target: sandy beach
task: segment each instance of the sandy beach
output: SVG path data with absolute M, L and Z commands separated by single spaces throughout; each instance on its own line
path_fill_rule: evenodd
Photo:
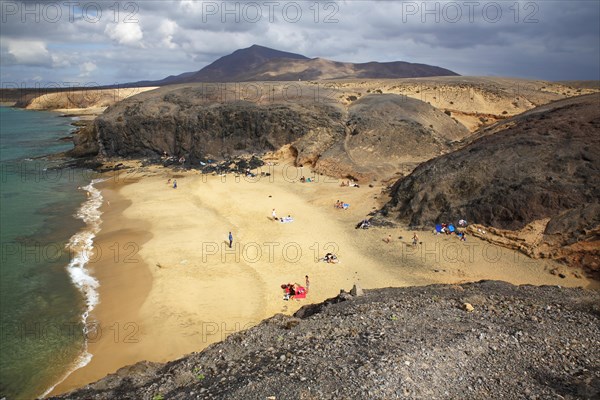
M 472 237 L 461 243 L 455 236 L 435 235 L 431 232 L 418 232 L 421 245 L 411 246 L 412 231 L 402 228 L 354 229 L 355 225 L 388 198 L 382 192 L 383 184 L 375 181 L 372 187 L 341 187 L 338 179 L 314 176 L 315 182 L 300 183 L 300 175 L 311 176 L 309 170 L 293 167 L 290 162 L 281 161 L 256 171 L 257 177 L 203 175 L 196 171 L 177 172 L 160 167 L 139 168 L 131 172 L 112 173 L 111 178 L 100 186 L 104 199 L 101 231 L 96 240 L 96 254 L 90 267 L 100 283 L 100 301 L 91 318 L 100 324 L 96 335 L 89 339 L 89 351 L 94 357 L 87 366 L 76 371 L 57 387 L 52 394 L 63 393 L 96 380 L 124 366 L 143 360 L 164 362 L 202 349 L 234 332 L 251 326 L 277 313 L 291 314 L 305 304 L 320 302 L 338 294 L 341 289 L 350 290 L 355 282 L 365 289 L 441 283 L 456 283 L 486 279 L 502 280 L 517 284 L 576 286 L 599 288 L 599 283 L 576 277 L 570 272 L 562 279 L 548 272 L 560 265 L 548 260 L 533 260 L 517 252 L 496 246 Z M 310 276 L 310 289 L 305 301 L 283 300 L 282 284 L 294 282 L 304 285 L 306 275 Z M 328 252 L 339 256 L 340 264 L 328 264 L 317 260 Z M 291 216 L 294 222 L 282 223 L 270 218 L 273 207 L 279 217 Z M 336 199 L 351 204 L 347 210 L 333 208 Z M 231 230 L 234 246 L 229 249 L 228 234 Z M 172 188 L 172 179 L 177 179 L 177 189 Z M 389 235 L 393 236 L 390 244 L 383 241 Z M 261 171 L 271 175 L 260 176 Z

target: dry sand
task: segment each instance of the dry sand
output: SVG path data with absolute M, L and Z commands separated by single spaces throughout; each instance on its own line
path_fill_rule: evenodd
M 139 169 L 132 173 L 115 175 L 102 188 L 105 199 L 102 229 L 96 244 L 103 253 L 91 267 L 100 282 L 100 302 L 92 317 L 100 323 L 101 333 L 90 340 L 89 351 L 94 355 L 91 363 L 75 372 L 52 393 L 62 393 L 103 377 L 123 366 L 143 360 L 164 362 L 194 351 L 199 351 L 235 331 L 249 327 L 277 313 L 291 314 L 305 304 L 322 301 L 357 283 L 364 288 L 450 283 L 494 279 L 520 284 L 578 286 L 599 288 L 598 283 L 570 275 L 563 279 L 548 273 L 558 265 L 549 260 L 532 260 L 517 252 L 499 247 L 473 237 L 462 243 L 454 236 L 437 236 L 430 232 L 418 232 L 422 244 L 414 248 L 410 245 L 413 232 L 402 228 L 358 230 L 353 228 L 366 214 L 386 200 L 381 186 L 356 188 L 340 187 L 337 179 L 316 176 L 318 182 L 300 183 L 298 177 L 310 174 L 282 161 L 277 166 L 261 168 L 272 176 L 256 178 L 203 175 L 195 171 L 180 173 L 157 167 Z M 284 301 L 281 284 L 292 282 L 304 284 L 305 275 L 310 275 L 310 290 L 305 301 Z M 342 263 L 330 264 L 315 261 L 329 251 L 336 253 Z M 283 224 L 270 219 L 273 207 L 279 217 L 291 215 L 295 222 Z M 347 211 L 332 207 L 337 199 L 351 204 Z M 227 240 L 229 230 L 234 236 L 234 248 L 229 250 Z M 178 180 L 177 190 L 166 183 L 169 178 Z M 389 234 L 394 238 L 389 244 L 383 241 Z

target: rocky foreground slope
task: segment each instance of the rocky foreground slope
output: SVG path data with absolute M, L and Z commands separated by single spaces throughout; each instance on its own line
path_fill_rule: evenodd
M 227 339 L 202 351 L 165 364 L 144 362 L 123 368 L 99 381 L 61 397 L 71 399 L 423 399 L 517 399 L 595 399 L 600 395 L 600 294 L 595 291 L 554 287 L 514 286 L 506 283 L 489 281 L 470 284 L 370 290 L 362 297 L 345 293 L 321 304 L 305 306 L 292 316 L 277 315 L 248 330 L 230 335 Z
M 519 230 L 537 221 L 542 222 L 527 252 L 534 257 L 548 257 L 561 259 L 598 271 L 600 267 L 600 96 L 596 94 L 563 100 L 540 107 L 505 121 L 499 125 L 479 133 L 481 137 L 457 151 L 439 157 L 421 165 L 409 176 L 398 181 L 392 188 L 392 198 L 381 213 L 391 219 L 403 221 L 414 227 L 431 228 L 435 223 L 455 222 L 462 217 L 470 222 L 507 230 Z

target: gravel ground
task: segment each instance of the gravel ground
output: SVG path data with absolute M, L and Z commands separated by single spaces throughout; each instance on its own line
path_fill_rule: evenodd
M 101 380 L 60 398 L 85 399 L 375 399 L 600 399 L 600 292 L 556 287 L 514 286 L 503 282 L 483 281 L 474 284 L 379 289 L 353 295 L 346 293 L 320 304 L 305 306 L 293 316 L 277 315 L 248 330 L 230 335 L 227 339 L 202 351 L 165 364 L 143 362 L 123 368 Z

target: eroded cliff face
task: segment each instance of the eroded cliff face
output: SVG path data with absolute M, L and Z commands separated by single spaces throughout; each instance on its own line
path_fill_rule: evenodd
M 102 154 L 109 156 L 150 156 L 166 152 L 171 155 L 186 156 L 191 160 L 220 159 L 244 153 L 258 153 L 275 150 L 286 144 L 292 143 L 308 134 L 318 134 L 314 139 L 318 142 L 328 137 L 344 137 L 344 128 L 341 124 L 341 111 L 331 106 L 304 104 L 278 104 L 258 105 L 250 102 L 206 103 L 200 98 L 194 98 L 194 92 L 183 91 L 189 93 L 172 93 L 159 98 L 122 102 L 98 118 L 95 123 Z
M 394 94 L 381 94 L 365 96 L 347 108 L 335 102 L 323 102 L 300 98 L 292 102 L 275 99 L 269 102 L 227 101 L 210 101 L 204 85 L 183 87 L 169 87 L 138 95 L 113 106 L 96 119 L 94 126 L 100 155 L 111 157 L 154 157 L 166 153 L 177 157 L 184 156 L 193 165 L 201 161 L 225 159 L 244 154 L 262 154 L 289 145 L 297 165 L 311 166 L 318 172 L 338 177 L 351 177 L 363 182 L 376 178 L 389 178 L 399 171 L 450 150 L 453 143 L 469 134 L 468 130 L 446 114 L 421 101 Z

